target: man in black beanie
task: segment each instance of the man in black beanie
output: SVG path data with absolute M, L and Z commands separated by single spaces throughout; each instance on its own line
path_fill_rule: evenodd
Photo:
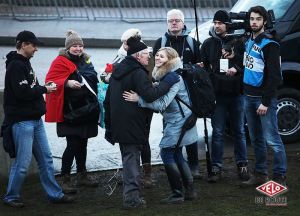
M 132 209 L 141 207 L 145 207 L 146 202 L 140 197 L 140 176 L 139 172 L 140 162 L 140 156 L 142 145 L 146 143 L 148 139 L 146 129 L 147 115 L 152 111 L 139 107 L 137 103 L 126 102 L 123 97 L 124 91 L 133 91 L 139 94 L 146 102 L 152 102 L 167 93 L 173 84 L 179 81 L 179 76 L 173 73 L 164 79 L 159 85 L 154 87 L 148 77 L 148 72 L 144 66 L 148 64 L 149 60 L 149 54 L 148 47 L 139 39 L 131 37 L 127 42 L 129 48 L 125 59 L 115 66 L 115 69 L 111 76 L 109 85 L 104 104 L 106 112 L 105 121 L 106 131 L 105 138 L 113 144 L 119 143 L 122 158 L 123 172 L 123 207 L 126 209 Z
M 249 175 L 247 167 L 247 152 L 244 128 L 244 99 L 241 93 L 241 85 L 243 69 L 243 60 L 244 44 L 231 36 L 227 36 L 228 29 L 226 23 L 230 22 L 229 14 L 225 10 L 220 10 L 215 13 L 213 20 L 214 26 L 211 28 L 209 33 L 211 37 L 204 41 L 200 51 L 201 53 L 201 65 L 210 73 L 216 94 L 216 107 L 212 117 L 212 125 L 213 129 L 212 136 L 212 149 L 211 153 L 212 159 L 212 173 L 207 182 L 215 183 L 221 179 L 223 160 L 223 151 L 225 128 L 228 115 L 229 117 L 229 121 L 234 139 L 234 149 L 235 157 L 239 178 L 243 181 L 249 179 Z

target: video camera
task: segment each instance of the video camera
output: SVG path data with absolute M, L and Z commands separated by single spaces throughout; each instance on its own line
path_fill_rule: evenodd
M 245 33 L 250 32 L 251 32 L 250 23 L 250 15 L 248 12 L 242 11 L 238 13 L 230 12 L 229 15 L 231 22 L 226 24 L 229 30 L 233 32 L 235 30 L 244 29 L 245 31 Z M 266 29 L 272 29 L 274 26 L 275 22 L 275 18 L 274 11 L 272 10 L 268 10 L 267 17 L 267 22 L 265 26 Z M 232 22 L 232 20 L 241 20 L 243 21 Z

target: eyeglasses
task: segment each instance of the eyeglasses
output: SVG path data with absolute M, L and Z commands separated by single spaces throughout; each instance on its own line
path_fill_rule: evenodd
M 175 20 L 175 23 L 178 23 L 182 21 L 181 19 L 170 19 L 166 22 L 171 23 L 173 23 Z

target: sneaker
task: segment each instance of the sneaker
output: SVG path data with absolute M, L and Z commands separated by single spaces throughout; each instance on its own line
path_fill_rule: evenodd
M 25 206 L 24 203 L 19 200 L 12 200 L 14 201 L 11 201 L 7 202 L 9 201 L 4 201 L 4 204 L 14 208 L 21 208 Z
M 75 200 L 75 198 L 71 196 L 66 195 L 65 194 L 62 198 L 54 200 L 52 200 L 52 203 L 58 204 L 69 203 L 73 203 Z
M 237 170 L 239 178 L 243 181 L 245 181 L 249 180 L 250 177 L 247 165 L 247 163 L 238 163 L 237 166 Z
M 135 201 L 127 201 L 123 203 L 123 209 L 128 210 L 142 208 L 146 208 L 146 202 L 143 198 L 139 198 L 138 201 L 134 200 Z
M 216 183 L 221 180 L 222 176 L 222 172 L 221 169 L 217 168 L 214 168 L 213 166 L 212 172 L 208 177 L 207 181 L 209 182 L 207 183 Z
M 274 175 L 272 180 L 282 185 L 283 186 L 287 187 L 286 178 L 286 176 L 284 175 Z
M 172 192 L 168 197 L 161 200 L 160 203 L 165 204 L 179 204 L 184 202 L 184 198 L 181 192 L 179 191 L 177 192 Z
M 250 175 L 250 177 L 248 181 L 243 181 L 240 186 L 243 187 L 255 186 L 255 187 L 263 184 L 269 181 L 269 179 L 267 175 L 265 174 L 260 173 L 256 172 L 256 173 L 253 174 L 255 175 Z

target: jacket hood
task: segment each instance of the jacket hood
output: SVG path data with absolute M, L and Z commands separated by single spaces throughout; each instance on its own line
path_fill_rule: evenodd
M 123 78 L 125 76 L 129 74 L 133 71 L 137 69 L 142 69 L 146 71 L 144 72 L 147 72 L 146 68 L 137 61 L 134 57 L 130 56 L 126 56 L 125 59 L 118 64 L 117 63 L 114 72 L 112 73 L 112 77 L 117 80 L 119 80 Z
M 152 75 L 155 80 L 159 80 L 163 77 L 169 72 L 171 72 L 183 67 L 181 60 L 179 57 L 176 57 L 176 58 L 169 61 L 160 67 L 159 68 L 155 66 L 153 70 Z
M 212 25 L 209 31 L 209 35 L 214 38 L 220 41 L 222 41 L 222 38 L 217 35 L 214 29 L 214 25 L 213 27 Z
M 6 66 L 12 61 L 14 60 L 18 60 L 16 59 L 23 61 L 29 61 L 29 59 L 20 54 L 17 53 L 17 51 L 13 51 L 9 52 L 6 56 L 7 60 L 6 61 Z
M 191 31 L 192 30 L 187 29 L 187 28 L 184 24 L 184 27 L 182 31 L 182 34 L 178 37 L 182 36 L 180 37 L 187 37 Z M 171 35 L 169 31 L 169 29 L 165 34 L 165 35 L 167 38 L 170 37 L 177 37 L 172 35 Z
M 62 49 L 59 51 L 59 55 L 62 56 L 66 57 L 67 59 L 71 60 L 71 58 L 69 54 L 66 49 Z M 83 51 L 82 57 L 83 55 L 84 60 L 87 61 L 90 59 L 90 56 L 84 52 Z

